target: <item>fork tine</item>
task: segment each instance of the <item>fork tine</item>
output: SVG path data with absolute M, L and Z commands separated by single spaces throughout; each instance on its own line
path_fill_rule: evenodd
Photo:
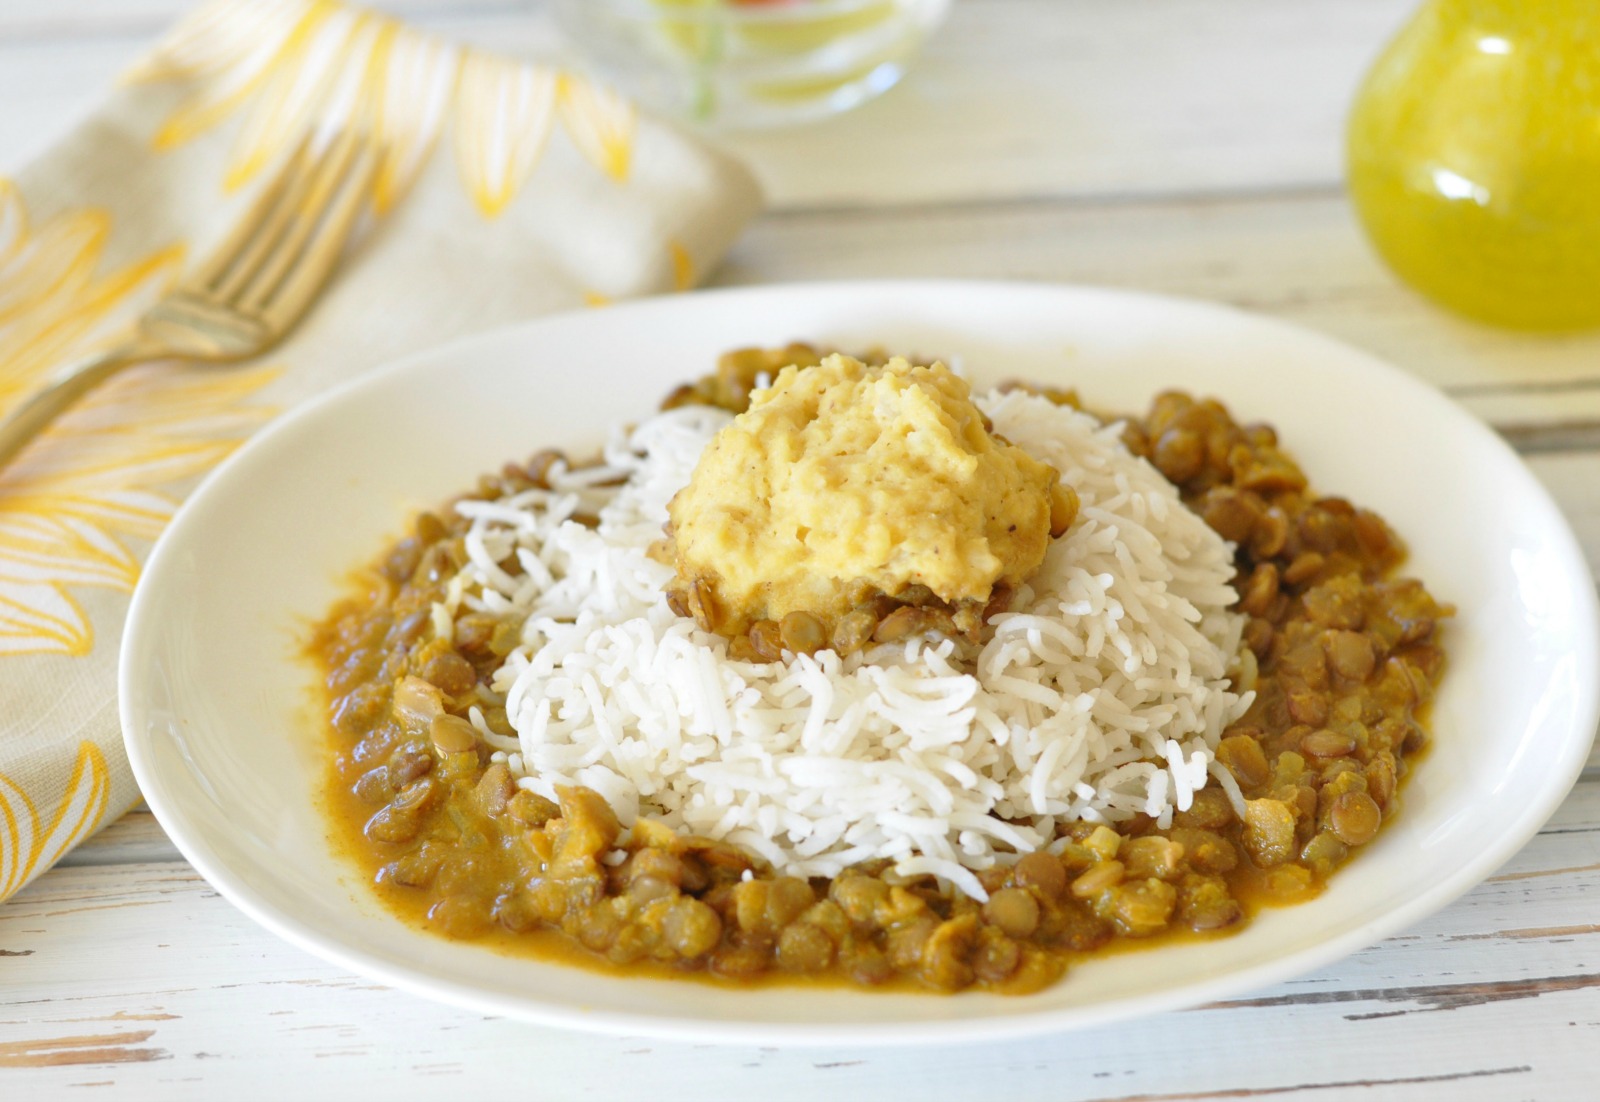
M 337 195 L 352 165 L 370 142 L 354 131 L 344 131 L 338 136 L 313 169 L 306 193 L 292 205 L 286 205 L 286 219 L 279 233 L 272 239 L 269 250 L 253 258 L 255 262 L 243 281 L 230 281 L 230 297 L 238 308 L 251 312 L 266 303 L 304 248 Z
M 313 134 L 309 130 L 302 138 L 286 161 L 253 201 L 245 213 L 229 230 L 226 238 L 211 251 L 188 278 L 186 282 L 209 290 L 233 268 L 245 249 L 257 235 L 274 211 L 291 182 L 303 176 Z
M 354 163 L 346 173 L 320 224 L 320 228 L 279 282 L 268 291 L 259 308 L 262 317 L 272 328 L 287 327 L 298 318 L 329 276 L 360 213 L 385 154 L 381 144 L 368 141 L 362 144 Z
M 307 153 L 296 165 L 282 193 L 266 212 L 255 232 L 235 255 L 231 264 L 209 289 L 214 298 L 224 303 L 234 300 L 262 263 L 273 251 L 295 212 L 304 203 L 322 163 L 307 147 Z
M 352 146 L 353 136 L 342 133 L 320 156 L 310 152 L 315 141 L 308 135 L 306 156 L 302 158 L 282 195 L 266 214 L 256 232 L 223 277 L 211 289 L 212 294 L 222 303 L 236 305 L 243 292 L 255 279 L 263 265 L 277 255 L 284 237 L 297 215 L 313 198 L 319 181 L 325 177 L 331 161 L 343 157 Z

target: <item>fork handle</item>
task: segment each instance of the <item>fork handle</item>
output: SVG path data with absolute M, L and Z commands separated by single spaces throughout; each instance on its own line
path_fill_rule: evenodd
M 62 413 L 91 391 L 124 367 L 156 358 L 158 353 L 142 341 L 133 340 L 72 365 L 26 399 L 0 423 L 0 468 L 4 467 L 19 451 Z

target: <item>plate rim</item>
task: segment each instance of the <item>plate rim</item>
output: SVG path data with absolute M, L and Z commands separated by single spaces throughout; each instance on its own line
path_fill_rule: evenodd
M 1413 898 L 1375 922 L 1357 925 L 1310 948 L 1195 982 L 1097 1003 L 1009 1014 L 919 1023 L 734 1022 L 608 1011 L 574 1015 L 570 1007 L 530 1002 L 399 970 L 377 957 L 327 941 L 257 896 L 247 881 L 214 861 L 202 841 L 191 836 L 181 807 L 166 805 L 167 792 L 142 746 L 142 692 L 133 682 L 137 650 L 154 618 L 146 578 L 160 576 L 190 522 L 252 456 L 326 409 L 481 345 L 510 340 L 596 314 L 584 308 L 529 319 L 462 335 L 385 362 L 292 407 L 262 428 L 204 478 L 170 519 L 145 562 L 127 614 L 118 662 L 119 717 L 133 774 L 156 817 L 179 851 L 224 898 L 275 935 L 323 960 L 437 1001 L 561 1028 L 689 1041 L 855 1046 L 1029 1037 L 1191 1006 L 1304 974 L 1385 938 L 1456 901 L 1527 844 L 1562 803 L 1581 775 L 1600 713 L 1600 682 L 1592 675 L 1580 678 L 1574 711 L 1592 732 L 1588 743 L 1576 735 L 1563 743 L 1564 757 L 1544 763 L 1552 779 L 1516 816 L 1502 843 L 1464 863 L 1425 896 Z M 1135 290 L 1041 281 L 898 279 L 794 282 L 658 296 L 607 306 L 604 313 L 671 311 L 685 303 L 813 295 L 887 296 L 978 291 L 1130 301 L 1157 309 L 1217 315 L 1300 342 L 1315 342 L 1441 407 L 1515 472 L 1554 523 L 1560 546 L 1552 549 L 1583 577 L 1593 577 L 1570 523 L 1549 493 L 1505 440 L 1434 386 L 1372 354 L 1322 333 L 1223 303 Z M 1600 651 L 1600 608 L 1593 585 L 1579 586 L 1580 651 L 1593 659 Z

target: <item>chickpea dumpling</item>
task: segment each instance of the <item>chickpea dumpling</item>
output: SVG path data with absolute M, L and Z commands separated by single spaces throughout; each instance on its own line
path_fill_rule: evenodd
M 688 484 L 669 503 L 668 543 L 676 574 L 667 591 L 674 608 L 729 638 L 749 656 L 772 660 L 784 649 L 808 652 L 832 646 L 847 654 L 874 638 L 884 642 L 926 630 L 976 638 L 984 620 L 1005 605 L 1011 591 L 1040 566 L 1051 539 L 1063 533 L 1077 514 L 1078 497 L 1054 469 L 996 435 L 962 379 L 943 364 L 914 365 L 899 357 L 875 367 L 836 353 L 813 366 L 784 368 L 706 448 Z

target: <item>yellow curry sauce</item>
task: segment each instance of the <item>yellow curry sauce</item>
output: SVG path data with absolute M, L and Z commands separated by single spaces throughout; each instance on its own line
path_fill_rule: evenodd
M 1219 404 L 1169 392 L 1127 428 L 1127 443 L 1179 486 L 1187 503 L 1237 548 L 1239 611 L 1249 617 L 1240 678 L 1258 692 L 1251 710 L 1225 732 L 1217 752 L 1247 800 L 1243 820 L 1214 783 L 1164 830 L 1144 815 L 1112 826 L 1060 823 L 1061 852 L 1025 854 L 1013 865 L 980 872 L 988 902 L 942 893 L 931 878 L 892 883 L 882 862 L 854 868 L 828 881 L 781 877 L 735 846 L 680 835 L 642 818 L 613 863 L 621 828 L 603 800 L 585 788 L 563 789 L 559 805 L 519 788 L 462 716 L 478 703 L 491 729 L 508 734 L 511 726 L 483 688 L 518 639 L 520 626 L 480 613 L 460 618 L 450 643 L 433 637 L 429 609 L 465 559 L 454 511 L 426 514 L 374 567 L 363 590 L 332 611 L 311 642 L 328 694 L 330 754 L 325 800 L 342 845 L 398 915 L 442 935 L 594 966 L 740 982 L 778 979 L 1025 992 L 1047 985 L 1084 954 L 1238 930 L 1257 906 L 1305 900 L 1396 813 L 1407 765 L 1428 741 L 1421 720 L 1443 667 L 1437 623 L 1450 614 L 1417 581 L 1390 578 L 1404 554 L 1398 539 L 1379 517 L 1342 499 L 1315 495 L 1267 426 L 1237 426 Z M 686 397 L 741 408 L 750 388 L 739 383 L 773 354 L 735 353 Z M 543 454 L 482 481 L 473 497 L 492 498 L 540 485 L 550 457 Z

